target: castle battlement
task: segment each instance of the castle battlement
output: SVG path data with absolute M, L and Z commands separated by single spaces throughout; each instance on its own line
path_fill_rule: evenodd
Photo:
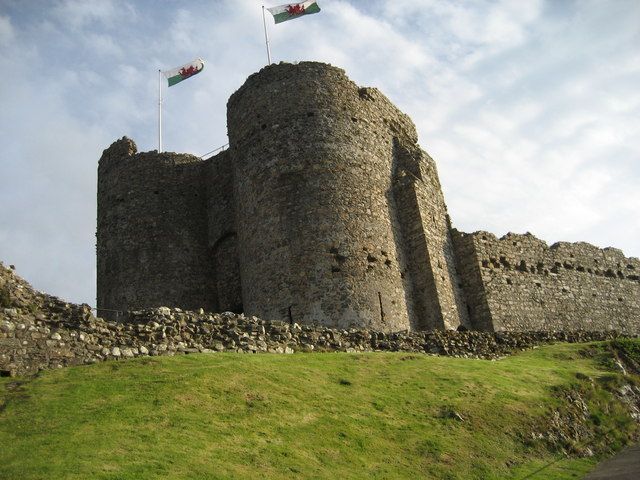
M 466 235 L 451 228 L 434 160 L 418 146 L 415 124 L 375 88 L 359 87 L 338 68 L 316 62 L 270 65 L 252 75 L 230 98 L 226 109 L 230 148 L 205 161 L 188 154 L 147 152 L 139 154 L 132 140 L 122 138 L 102 153 L 98 174 L 98 309 L 129 310 L 161 306 L 241 312 L 269 319 L 344 328 L 353 326 L 384 331 L 446 329 L 519 330 L 588 328 L 640 332 L 638 259 L 626 259 L 618 249 L 598 249 L 585 243 L 548 245 L 529 234 L 498 237 L 484 231 Z

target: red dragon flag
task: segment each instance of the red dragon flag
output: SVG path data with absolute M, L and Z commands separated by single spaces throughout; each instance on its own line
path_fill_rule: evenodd
M 174 85 L 190 77 L 199 73 L 203 70 L 204 66 L 204 61 L 199 58 L 189 63 L 177 68 L 163 72 L 163 75 L 167 78 L 169 87 Z
M 283 5 L 272 7 L 267 9 L 273 16 L 276 24 L 289 20 L 301 17 L 301 16 L 320 12 L 320 8 L 315 0 L 308 0 L 303 2 Z

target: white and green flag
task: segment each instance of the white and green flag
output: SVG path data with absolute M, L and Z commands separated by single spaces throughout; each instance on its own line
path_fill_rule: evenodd
M 315 0 L 308 0 L 303 2 L 297 3 L 287 4 L 269 8 L 266 9 L 273 15 L 276 24 L 306 15 L 320 12 L 320 8 Z
M 199 58 L 189 63 L 177 68 L 169 70 L 163 72 L 163 75 L 167 78 L 169 87 L 174 85 L 190 77 L 199 73 L 203 70 L 204 66 L 204 61 Z

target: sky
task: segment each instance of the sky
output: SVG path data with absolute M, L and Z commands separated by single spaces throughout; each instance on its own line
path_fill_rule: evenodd
M 628 256 L 640 257 L 640 0 L 371 0 L 318 0 L 322 12 L 276 25 L 267 17 L 273 62 L 322 61 L 343 68 L 357 85 L 377 87 L 416 122 L 420 145 L 435 159 L 453 225 L 463 231 L 487 230 L 497 235 L 531 232 L 548 243 L 586 241 L 600 247 L 618 247 Z M 260 0 L 46 0 L 0 0 L 0 137 L 0 262 L 15 265 L 18 273 L 39 289 L 73 302 L 95 304 L 96 172 L 101 152 L 124 134 L 136 141 L 140 152 L 157 149 L 158 69 L 169 70 L 201 56 L 207 63 L 202 73 L 163 92 L 163 149 L 200 155 L 226 143 L 226 100 L 251 75 L 267 63 Z

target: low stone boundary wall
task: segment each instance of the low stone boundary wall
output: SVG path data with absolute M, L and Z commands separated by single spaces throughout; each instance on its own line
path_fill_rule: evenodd
M 19 309 L 7 308 L 0 310 L 0 374 L 7 376 L 34 374 L 44 369 L 146 356 L 223 352 L 253 353 L 338 352 L 399 351 L 474 358 L 495 359 L 513 352 L 552 342 L 581 342 L 607 340 L 620 336 L 615 332 L 503 332 L 495 333 L 468 331 L 463 332 L 445 331 L 384 333 L 366 330 L 343 330 L 267 321 L 230 313 L 215 314 L 188 312 L 164 307 L 129 313 L 120 323 L 93 317 L 89 306 L 58 303 L 49 304 L 49 316 L 24 314 Z

